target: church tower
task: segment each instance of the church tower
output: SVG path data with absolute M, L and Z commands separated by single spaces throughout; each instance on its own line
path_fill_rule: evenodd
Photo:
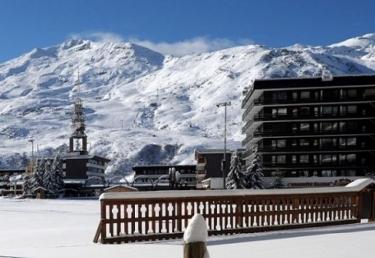
M 69 152 L 76 152 L 84 155 L 88 153 L 87 150 L 87 136 L 85 132 L 85 118 L 83 106 L 82 101 L 79 96 L 80 90 L 80 84 L 79 75 L 77 80 L 76 85 L 78 88 L 78 93 L 74 103 L 72 115 L 72 129 L 73 131 L 69 141 Z

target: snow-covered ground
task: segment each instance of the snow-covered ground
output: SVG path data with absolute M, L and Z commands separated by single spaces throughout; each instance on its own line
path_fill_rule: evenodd
M 117 258 L 121 257 L 136 258 L 173 258 L 182 257 L 182 240 L 176 241 L 114 245 L 104 245 L 92 243 L 99 218 L 99 201 L 95 200 L 26 200 L 0 199 L 0 257 L 35 258 L 66 258 L 75 257 L 83 258 L 87 257 L 94 258 Z M 374 252 L 375 224 L 362 224 L 319 228 L 229 236 L 211 237 L 208 242 L 208 250 L 212 258 L 226 258 L 230 257 L 237 258 L 292 258 L 296 257 L 313 258 L 337 258 L 373 257 Z

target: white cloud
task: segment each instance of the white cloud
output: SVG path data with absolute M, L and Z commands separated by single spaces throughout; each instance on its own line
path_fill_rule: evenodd
M 95 41 L 115 42 L 121 42 L 125 41 L 125 39 L 119 35 L 114 33 L 106 32 L 84 32 L 82 33 L 78 33 L 72 34 L 68 37 L 70 38 L 77 39 L 87 39 Z
M 228 48 L 241 45 L 252 44 L 254 41 L 247 39 L 235 40 L 231 40 L 223 38 L 219 38 L 199 37 L 173 42 L 156 42 L 148 40 L 139 39 L 134 37 L 126 38 L 114 33 L 102 32 L 95 32 L 93 33 L 86 33 L 74 34 L 70 36 L 73 38 L 85 38 L 96 41 L 102 41 L 119 42 L 128 41 L 140 45 L 158 52 L 164 54 L 178 56 L 207 52 Z
M 130 42 L 132 42 L 151 49 L 155 51 L 159 52 L 163 54 L 167 54 L 177 56 L 207 52 L 218 50 L 235 46 L 249 44 L 254 42 L 250 40 L 241 40 L 235 41 L 227 39 L 223 39 L 215 38 L 217 39 L 212 39 L 205 37 L 196 37 L 198 38 L 189 39 L 181 41 L 173 42 L 153 42 L 148 40 L 130 39 Z

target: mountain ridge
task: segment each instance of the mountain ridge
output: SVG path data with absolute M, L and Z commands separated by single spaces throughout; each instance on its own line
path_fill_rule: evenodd
M 69 40 L 51 47 L 35 49 L 19 57 L 0 64 L 0 142 L 0 167 L 13 166 L 15 154 L 21 156 L 23 152 L 31 152 L 27 139 L 31 137 L 36 139 L 41 155 L 50 153 L 53 149 L 67 143 L 70 132 L 70 112 L 73 100 L 77 94 L 83 99 L 86 112 L 89 142 L 89 147 L 93 153 L 107 156 L 113 160 L 108 169 L 108 173 L 125 173 L 130 171 L 132 165 L 151 163 L 189 163 L 193 161 L 193 149 L 200 147 L 220 148 L 222 144 L 223 122 L 224 117 L 223 110 L 215 107 L 218 102 L 231 100 L 233 104 L 228 111 L 228 143 L 230 148 L 238 148 L 243 137 L 241 133 L 241 109 L 242 91 L 251 84 L 254 79 L 320 76 L 322 69 L 329 69 L 334 75 L 375 73 L 375 34 L 364 35 L 326 46 L 310 46 L 294 45 L 283 48 L 272 48 L 255 44 L 178 57 L 165 55 L 138 45 L 126 42 L 93 41 L 80 39 Z M 78 70 L 80 75 L 80 84 L 78 93 L 77 80 Z

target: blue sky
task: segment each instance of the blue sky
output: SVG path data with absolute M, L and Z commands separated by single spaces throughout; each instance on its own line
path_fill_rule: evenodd
M 261 0 L 257 1 L 243 0 L 108 0 L 0 0 L 0 61 L 8 60 L 37 47 L 44 47 L 57 44 L 70 37 L 77 36 L 115 37 L 139 42 L 151 47 L 155 46 L 163 51 L 175 54 L 214 49 L 252 42 L 274 47 L 286 46 L 296 43 L 315 45 L 328 44 L 375 31 L 375 0 Z

